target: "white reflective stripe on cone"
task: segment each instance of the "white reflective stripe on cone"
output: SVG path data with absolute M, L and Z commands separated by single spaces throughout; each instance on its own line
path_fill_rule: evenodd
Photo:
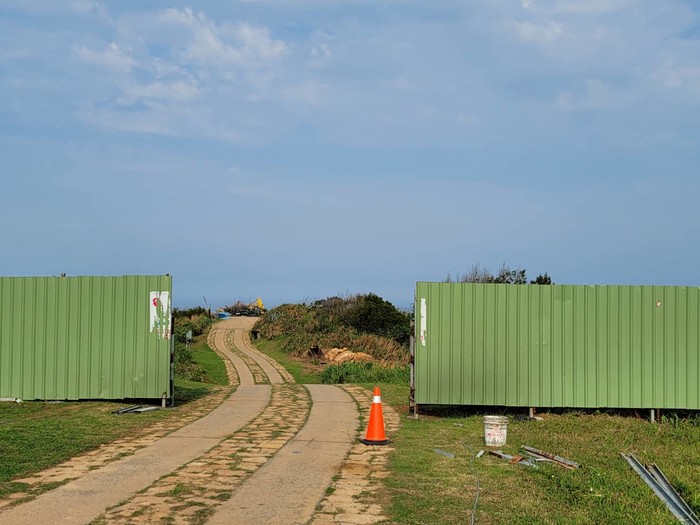
M 379 396 L 373 396 L 373 403 L 381 403 L 381 397 Z

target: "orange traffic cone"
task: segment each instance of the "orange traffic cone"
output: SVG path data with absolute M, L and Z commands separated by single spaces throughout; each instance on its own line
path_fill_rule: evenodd
M 365 439 L 359 440 L 366 445 L 387 445 L 389 442 L 385 435 L 381 401 L 380 388 L 374 387 L 373 400 L 370 411 L 369 422 Z

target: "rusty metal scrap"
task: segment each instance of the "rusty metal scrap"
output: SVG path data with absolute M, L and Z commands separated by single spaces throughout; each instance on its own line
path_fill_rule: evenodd
M 496 451 L 490 450 L 489 453 L 490 454 L 515 464 L 516 463 L 524 466 L 528 466 L 535 469 L 539 468 L 536 463 L 528 459 L 523 458 L 522 456 L 506 454 L 501 451 Z
M 562 457 L 527 446 L 520 447 L 529 454 L 538 458 L 542 458 L 565 468 L 572 470 L 577 469 L 581 467 L 581 465 L 577 463 Z

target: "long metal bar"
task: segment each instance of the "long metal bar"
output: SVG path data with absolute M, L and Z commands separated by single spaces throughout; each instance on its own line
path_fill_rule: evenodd
M 112 414 L 119 415 L 127 413 L 132 412 L 142 407 L 142 405 L 131 405 L 133 406 L 126 407 L 113 411 Z
M 490 454 L 513 463 L 515 463 L 531 467 L 537 469 L 540 467 L 537 464 L 529 459 L 523 458 L 518 456 L 519 459 L 512 455 L 504 453 L 501 451 L 496 451 L 490 450 L 489 453 Z
M 527 446 L 522 446 L 521 448 L 526 451 L 532 454 L 547 458 L 557 463 L 566 468 L 571 469 L 576 469 L 580 468 L 580 464 L 577 463 L 562 457 Z
M 691 517 L 685 511 L 664 489 L 657 481 L 632 454 L 627 456 L 621 453 L 621 455 L 630 465 L 653 491 L 666 505 L 675 517 L 682 523 L 694 525 L 698 522 Z
M 700 520 L 697 516 L 668 480 L 659 467 L 654 463 L 646 466 L 648 471 L 661 486 L 665 491 L 678 505 L 684 509 L 686 514 L 692 521 L 693 525 L 700 524 Z

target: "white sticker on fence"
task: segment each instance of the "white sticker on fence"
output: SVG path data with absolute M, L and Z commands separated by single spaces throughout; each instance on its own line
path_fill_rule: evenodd
M 420 339 L 422 346 L 426 347 L 427 316 L 427 312 L 426 299 L 421 297 L 420 312 Z
M 160 291 L 150 291 L 150 333 L 155 332 L 164 339 L 169 339 L 171 335 L 171 322 L 170 299 L 168 291 L 158 292 Z

